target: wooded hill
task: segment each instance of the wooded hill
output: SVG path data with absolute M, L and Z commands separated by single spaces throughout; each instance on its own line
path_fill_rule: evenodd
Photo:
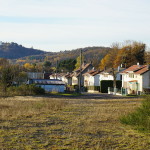
M 52 64 L 52 66 L 56 66 L 56 63 L 65 60 L 72 59 L 76 59 L 80 54 L 80 50 L 82 50 L 82 53 L 84 57 L 84 59 L 87 63 L 92 62 L 95 67 L 98 67 L 99 65 L 100 60 L 109 52 L 110 48 L 108 47 L 87 47 L 85 48 L 81 48 L 69 51 L 69 50 L 57 52 L 48 52 L 43 54 L 37 55 L 28 56 L 23 58 L 18 59 L 17 62 L 18 63 L 26 63 L 24 62 L 33 63 L 38 63 L 46 61 L 50 61 Z
M 0 45 L 0 57 L 3 58 L 12 59 L 16 59 L 27 56 L 34 55 L 44 54 L 45 52 L 43 51 L 31 48 L 27 48 L 22 46 L 23 45 L 19 45 L 16 43 L 11 42 L 13 43 L 7 43 L 1 42 Z
M 99 65 L 100 60 L 107 54 L 110 49 L 109 47 L 91 47 L 81 48 L 73 50 L 68 50 L 57 52 L 46 52 L 44 51 L 31 48 L 27 48 L 14 42 L 8 43 L 1 42 L 0 45 L 0 58 L 6 58 L 11 60 L 11 62 L 16 63 L 22 64 L 27 63 L 38 63 L 46 61 L 50 61 L 52 64 L 52 66 L 56 66 L 56 63 L 64 60 L 71 59 L 76 59 L 80 54 L 80 50 L 82 50 L 82 55 L 83 53 L 84 58 L 87 63 L 92 62 L 95 67 L 98 67 Z

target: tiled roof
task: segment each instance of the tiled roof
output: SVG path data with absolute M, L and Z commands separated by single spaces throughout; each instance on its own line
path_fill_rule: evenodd
M 142 74 L 148 71 L 149 70 L 147 65 L 134 65 L 132 66 L 121 72 L 121 73 L 125 73 L 134 72 L 136 74 Z
M 82 74 L 84 75 L 91 74 L 89 75 L 94 76 L 100 73 L 102 71 L 94 70 L 89 70 L 91 71 L 84 73 L 86 74 Z
M 148 71 L 149 71 L 148 67 L 145 67 L 135 72 L 135 74 L 142 74 Z
M 81 72 L 82 72 L 92 64 L 90 63 L 87 64 L 83 66 L 82 64 Z M 76 72 L 76 76 L 79 76 L 80 74 L 80 68 L 79 68 L 73 72 Z

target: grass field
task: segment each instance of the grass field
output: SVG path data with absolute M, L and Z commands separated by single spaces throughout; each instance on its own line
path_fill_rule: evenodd
M 120 123 L 119 119 L 121 116 L 133 111 L 140 105 L 142 100 L 138 99 L 103 99 L 61 98 L 39 97 L 16 97 L 10 98 L 0 99 L 0 149 L 16 150 L 26 150 L 35 149 L 44 150 L 44 149 L 51 150 L 92 150 L 150 150 L 150 135 L 140 133 L 129 126 L 126 126 Z

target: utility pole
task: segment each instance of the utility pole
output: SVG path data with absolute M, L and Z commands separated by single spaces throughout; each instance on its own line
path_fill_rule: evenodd
M 81 89 L 82 79 L 82 72 L 81 74 L 82 70 L 82 49 L 80 49 L 80 69 L 79 82 L 79 93 L 81 93 Z
M 58 61 L 57 59 L 56 66 L 56 78 L 57 80 L 58 68 Z

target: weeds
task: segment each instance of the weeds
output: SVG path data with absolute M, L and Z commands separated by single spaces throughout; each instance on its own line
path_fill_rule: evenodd
M 120 118 L 121 123 L 124 123 L 125 124 L 134 126 L 135 128 L 143 132 L 150 132 L 150 96 L 145 96 L 145 100 L 141 103 L 143 104 L 133 112 Z
M 141 104 L 139 99 L 135 100 L 125 99 L 121 100 L 115 99 L 111 100 L 93 99 L 64 99 L 52 98 L 44 97 L 46 98 L 28 97 L 16 97 L 12 100 L 11 98 L 4 99 L 0 99 L 0 114 L 2 114 L 0 120 L 0 149 L 14 149 L 18 150 L 23 149 L 44 149 L 59 150 L 63 149 L 68 150 L 72 149 L 73 150 L 77 149 L 82 150 L 88 149 L 91 150 L 113 150 L 128 149 L 132 150 L 137 149 L 146 150 L 150 149 L 149 143 L 150 139 L 148 136 L 139 134 L 130 129 L 123 127 L 118 118 L 123 114 L 126 114 Z

